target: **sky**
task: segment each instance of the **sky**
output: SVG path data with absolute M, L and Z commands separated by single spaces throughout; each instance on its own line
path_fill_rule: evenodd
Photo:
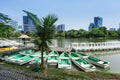
M 54 14 L 59 18 L 57 22 L 56 21 L 56 25 L 62 24 L 66 24 L 65 25 L 66 30 L 75 29 L 80 30 L 78 29 L 83 29 L 88 30 L 88 27 L 91 22 L 94 22 L 94 17 L 98 16 L 103 18 L 103 26 L 105 26 L 108 28 L 106 29 L 113 28 L 119 28 L 120 20 L 120 0 L 1 0 L 0 3 L 0 13 L 3 13 L 7 15 L 12 19 L 17 21 L 19 25 L 23 25 L 23 15 L 27 15 L 21 10 L 25 10 L 31 12 L 35 14 L 40 18 L 47 16 L 49 14 Z

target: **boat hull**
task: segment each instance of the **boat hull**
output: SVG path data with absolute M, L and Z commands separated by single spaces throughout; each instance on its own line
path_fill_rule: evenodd
M 50 60 L 52 61 L 47 61 L 47 64 L 50 65 L 57 65 L 58 61 L 59 60 Z
M 67 69 L 71 69 L 71 65 L 58 65 L 58 68 Z
M 109 68 L 110 67 L 109 64 L 111 63 L 109 63 L 106 65 L 95 62 L 91 60 L 87 59 L 89 62 L 99 67 L 104 68 Z
M 96 67 L 95 67 L 91 69 L 87 69 L 78 64 L 73 58 L 72 61 L 78 68 L 79 68 L 85 72 L 88 72 L 96 70 Z M 93 65 L 92 64 L 92 66 L 93 66 Z

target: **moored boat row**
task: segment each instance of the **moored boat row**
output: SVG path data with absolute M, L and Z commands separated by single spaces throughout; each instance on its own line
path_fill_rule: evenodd
M 52 51 L 48 54 L 49 53 L 45 51 L 43 54 L 44 61 L 46 61 L 48 65 L 58 65 L 58 69 L 59 68 L 71 69 L 72 68 L 72 64 L 71 62 L 73 62 L 73 64 L 74 64 L 79 68 L 86 72 L 91 71 L 93 71 L 97 68 L 94 65 L 96 65 L 101 67 L 105 68 L 109 67 L 110 64 L 111 63 L 103 60 L 101 60 L 95 57 L 86 55 L 86 54 L 79 52 L 69 52 L 71 53 L 64 52 L 59 55 L 60 54 L 56 51 Z M 27 64 L 25 63 L 32 65 L 30 64 L 41 63 L 41 52 L 39 51 L 35 52 L 31 50 L 27 50 L 29 51 L 24 51 L 16 53 L 10 55 L 5 57 L 4 60 L 11 63 L 15 63 L 21 65 Z M 93 65 L 91 64 L 95 64 Z

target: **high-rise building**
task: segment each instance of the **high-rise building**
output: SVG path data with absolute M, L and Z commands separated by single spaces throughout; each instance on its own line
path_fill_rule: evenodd
M 94 17 L 94 24 L 95 28 L 98 28 L 102 26 L 103 22 L 103 18 L 99 17 Z
M 24 33 L 28 31 L 33 32 L 37 31 L 36 30 L 36 29 L 31 19 L 27 16 L 23 16 L 23 21 Z
M 94 23 L 90 23 L 90 24 L 88 28 L 89 32 L 90 31 L 94 28 Z
M 65 24 L 61 24 L 57 26 L 57 31 L 65 31 Z

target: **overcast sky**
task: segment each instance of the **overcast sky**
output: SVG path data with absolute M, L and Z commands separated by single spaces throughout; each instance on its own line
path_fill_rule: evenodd
M 94 17 L 99 16 L 103 18 L 103 25 L 107 27 L 108 29 L 111 28 L 119 28 L 120 18 L 120 0 L 1 0 L 0 3 L 0 13 L 3 13 L 9 15 L 9 17 L 16 21 L 21 25 L 23 25 L 23 20 L 22 22 L 23 15 L 27 15 L 21 10 L 26 10 L 35 14 L 39 17 L 44 17 L 48 14 L 55 14 L 57 15 L 59 19 L 56 24 L 65 24 L 66 26 L 66 30 L 73 29 L 84 29 L 88 30 L 88 27 L 90 23 L 94 21 Z

